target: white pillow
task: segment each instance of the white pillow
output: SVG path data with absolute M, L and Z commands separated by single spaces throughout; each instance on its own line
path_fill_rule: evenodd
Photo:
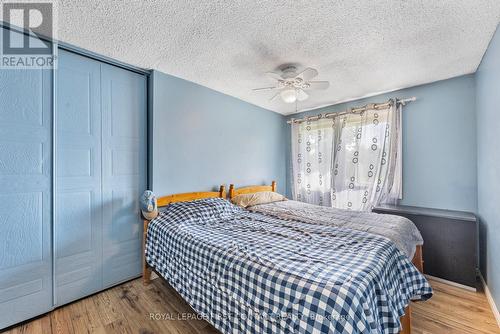
M 243 194 L 235 196 L 231 201 L 235 204 L 245 208 L 248 207 L 260 204 L 264 204 L 287 200 L 284 196 L 276 192 L 268 191 L 262 191 L 264 192 L 259 192 L 247 194 Z

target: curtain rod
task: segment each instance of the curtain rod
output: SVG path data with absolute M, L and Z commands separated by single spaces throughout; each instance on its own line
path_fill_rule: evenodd
M 359 113 L 364 111 L 368 109 L 382 109 L 390 106 L 393 100 L 389 100 L 388 102 L 376 104 L 368 104 L 364 106 L 356 108 L 351 108 L 344 111 L 320 114 L 313 116 L 309 116 L 302 118 L 296 119 L 292 118 L 286 122 L 289 124 L 296 123 L 301 123 L 307 121 L 314 121 L 318 120 L 322 118 L 332 118 L 347 114 L 354 113 Z M 409 97 L 411 98 L 397 99 L 395 100 L 397 104 L 405 105 L 407 103 L 416 101 L 417 97 Z

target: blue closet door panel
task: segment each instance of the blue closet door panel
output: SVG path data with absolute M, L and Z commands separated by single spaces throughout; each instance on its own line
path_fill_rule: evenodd
M 102 230 L 101 159 L 100 62 L 61 50 L 59 54 L 59 64 L 57 73 L 56 144 L 56 193 L 54 234 L 55 238 L 55 305 L 61 305 L 95 292 L 102 288 Z
M 47 70 L 0 70 L 0 329 L 52 310 L 52 263 L 51 252 L 52 186 L 52 72 Z
M 102 132 L 103 208 L 103 285 L 106 287 L 137 276 L 141 274 L 142 245 L 142 226 L 138 204 L 139 195 L 146 189 L 146 80 L 145 76 L 112 66 L 103 64 L 101 68 L 102 72 Z

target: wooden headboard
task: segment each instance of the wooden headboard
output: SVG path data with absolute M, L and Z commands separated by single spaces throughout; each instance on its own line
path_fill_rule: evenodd
M 166 206 L 172 203 L 180 202 L 184 202 L 208 198 L 226 198 L 225 186 L 221 185 L 219 191 L 203 192 L 195 192 L 175 194 L 164 196 L 157 199 L 157 206 L 160 207 Z M 143 282 L 145 285 L 150 283 L 152 269 L 148 266 L 145 257 L 145 252 L 147 232 L 150 221 L 145 219 L 144 218 L 143 233 L 143 247 L 142 251 L 143 255 Z
M 162 207 L 172 203 L 181 202 L 191 201 L 199 199 L 212 198 L 226 198 L 225 186 L 221 185 L 219 191 L 205 192 L 195 192 L 175 194 L 164 196 L 157 199 L 157 203 L 158 207 Z
M 276 192 L 276 181 L 272 181 L 271 185 L 269 186 L 265 185 L 261 186 L 249 186 L 240 188 L 236 188 L 235 189 L 234 184 L 230 184 L 229 191 L 229 199 L 231 199 L 238 195 L 245 194 L 255 193 L 258 192 L 269 191 Z

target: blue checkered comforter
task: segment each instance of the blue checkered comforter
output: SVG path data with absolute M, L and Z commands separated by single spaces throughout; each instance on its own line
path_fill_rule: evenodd
M 386 238 L 354 230 L 279 218 L 241 209 L 222 199 L 206 199 L 196 201 L 171 204 L 148 226 L 146 253 L 146 262 L 165 278 L 193 308 L 223 333 L 398 333 L 400 329 L 399 319 L 411 298 L 428 299 L 432 294 L 432 289 L 424 277 L 411 263 L 409 259 Z

